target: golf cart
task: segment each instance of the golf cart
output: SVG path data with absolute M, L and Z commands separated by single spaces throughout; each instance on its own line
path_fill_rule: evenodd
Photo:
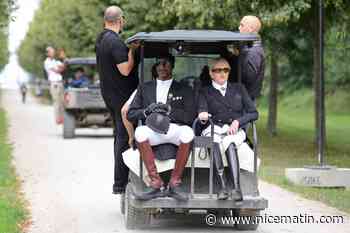
M 112 120 L 103 100 L 100 90 L 99 82 L 96 69 L 96 58 L 72 58 L 65 61 L 66 69 L 63 75 L 64 85 L 64 93 L 63 97 L 64 113 L 63 138 L 73 138 L 75 135 L 75 128 L 98 127 L 112 127 Z M 77 72 L 81 72 L 84 77 L 84 82 L 82 82 L 76 78 Z
M 219 224 L 219 216 L 253 216 L 232 224 L 238 230 L 256 230 L 259 224 L 254 217 L 258 216 L 260 211 L 267 208 L 268 201 L 259 195 L 257 173 L 258 165 L 257 134 L 254 122 L 250 128 L 252 144 L 251 155 L 251 169 L 245 170 L 241 167 L 240 171 L 241 187 L 243 195 L 243 201 L 235 201 L 230 198 L 226 200 L 217 200 L 216 194 L 218 188 L 215 181 L 213 158 L 213 129 L 211 136 L 200 136 L 196 135 L 192 146 L 192 150 L 182 178 L 183 186 L 190 195 L 189 201 L 182 202 L 169 197 L 161 197 L 145 201 L 138 200 L 134 194 L 142 191 L 147 183 L 146 170 L 140 156 L 123 156 L 124 161 L 130 169 L 129 180 L 126 190 L 125 196 L 121 198 L 121 211 L 124 215 L 127 228 L 143 227 L 150 224 L 152 218 L 165 214 L 184 215 L 199 213 L 216 215 Z M 173 70 L 174 79 L 186 83 L 193 88 L 195 97 L 201 83 L 198 81 L 202 71 L 211 59 L 222 56 L 224 52 L 247 45 L 260 38 L 254 34 L 243 34 L 225 31 L 179 30 L 171 30 L 162 32 L 138 33 L 127 39 L 126 43 L 140 42 L 140 58 L 139 70 L 141 83 L 147 80 L 151 80 L 151 66 L 163 55 L 171 53 L 175 58 L 175 66 Z M 169 170 L 174 165 L 174 161 L 168 160 L 164 161 L 156 161 L 156 165 L 164 182 L 169 180 L 170 174 Z M 197 118 L 193 123 L 192 129 L 196 132 L 196 126 L 201 123 Z M 212 129 L 214 128 L 213 122 L 209 119 Z M 228 185 L 232 187 L 232 183 Z

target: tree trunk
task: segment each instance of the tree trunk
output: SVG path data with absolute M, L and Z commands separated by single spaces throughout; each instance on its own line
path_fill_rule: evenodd
M 277 133 L 277 114 L 278 84 L 279 69 L 278 64 L 276 51 L 275 53 L 272 48 L 270 60 L 271 68 L 270 90 L 269 93 L 269 106 L 268 117 L 267 128 L 268 132 L 271 136 L 275 136 Z

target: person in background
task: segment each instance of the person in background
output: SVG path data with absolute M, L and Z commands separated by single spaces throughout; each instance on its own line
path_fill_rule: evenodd
M 57 124 L 62 124 L 63 122 L 63 88 L 62 75 L 61 75 L 64 70 L 64 65 L 62 62 L 55 59 L 55 49 L 50 46 L 46 48 L 47 56 L 47 57 L 44 62 L 44 69 L 47 75 L 48 79 L 50 83 L 50 93 L 53 101 L 55 120 Z
M 64 48 L 60 47 L 62 48 L 58 48 L 56 53 L 57 55 L 57 60 L 61 62 L 62 62 L 63 66 L 63 70 L 61 74 L 63 77 L 67 74 L 65 74 L 66 68 L 66 64 L 67 56 L 65 51 Z M 63 83 L 65 87 L 67 83 L 67 80 L 63 79 Z
M 241 58 L 241 73 L 242 77 L 241 81 L 247 90 L 251 98 L 256 105 L 256 100 L 261 94 L 262 87 L 264 78 L 265 68 L 265 55 L 261 40 L 252 42 L 254 43 L 250 46 L 244 46 L 239 53 L 239 51 L 235 49 L 231 52 L 225 53 L 223 55 L 229 62 L 234 71 L 230 73 L 229 82 L 238 82 L 238 75 L 236 67 L 238 66 L 238 60 L 237 58 L 240 52 Z M 239 29 L 240 33 L 254 33 L 259 34 L 262 26 L 261 22 L 257 16 L 247 15 L 242 18 L 240 22 Z
M 76 88 L 79 88 L 86 87 L 90 84 L 90 80 L 89 79 L 85 74 L 85 72 L 83 68 L 82 67 L 78 67 L 74 75 L 74 79 L 69 83 L 69 86 Z
M 242 51 L 243 58 L 242 61 L 242 83 L 246 88 L 252 100 L 255 102 L 257 98 L 261 95 L 261 91 L 264 78 L 265 66 L 265 56 L 264 51 L 261 40 L 255 41 L 251 47 L 244 47 Z M 258 17 L 250 15 L 244 16 L 240 22 L 239 29 L 240 33 L 259 33 L 261 29 L 261 22 Z
M 63 64 L 64 62 L 67 58 L 65 50 L 62 48 L 58 48 L 57 51 L 57 56 L 58 60 L 62 62 Z
M 22 82 L 24 83 L 21 83 L 20 88 L 20 90 L 22 98 L 22 103 L 25 103 L 26 101 L 27 87 L 26 83 Z

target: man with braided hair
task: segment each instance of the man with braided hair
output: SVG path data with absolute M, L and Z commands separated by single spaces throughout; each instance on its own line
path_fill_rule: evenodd
M 194 99 L 193 94 L 190 88 L 172 79 L 172 71 L 174 64 L 174 57 L 170 56 L 160 58 L 156 64 L 156 71 L 158 75 L 156 79 L 145 83 L 139 87 L 127 113 L 128 120 L 135 124 L 140 120 L 147 124 L 146 125 L 138 126 L 135 131 L 135 139 L 143 161 L 146 167 L 150 181 L 150 187 L 143 193 L 135 194 L 136 198 L 143 200 L 147 200 L 168 194 L 169 196 L 181 201 L 187 201 L 188 197 L 181 187 L 181 177 L 188 159 L 191 143 L 194 137 L 194 134 L 190 126 L 195 118 Z M 165 184 L 159 175 L 155 163 L 155 154 L 152 147 L 160 144 L 170 143 L 178 146 L 175 165 L 168 186 L 168 192 L 164 192 L 165 188 Z

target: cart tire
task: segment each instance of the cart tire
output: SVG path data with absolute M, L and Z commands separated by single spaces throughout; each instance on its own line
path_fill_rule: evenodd
M 236 216 L 244 217 L 248 217 L 243 220 L 245 222 L 237 223 L 235 224 L 236 229 L 242 231 L 248 231 L 257 230 L 259 223 L 254 221 L 257 218 L 253 218 L 260 215 L 260 211 L 258 210 L 249 210 L 245 209 L 243 210 L 239 210 L 237 211 L 238 215 Z M 250 221 L 249 218 L 249 217 L 252 217 Z
M 71 113 L 67 111 L 64 111 L 64 115 L 63 130 L 63 138 L 67 139 L 68 138 L 74 138 L 75 134 L 75 129 L 76 125 L 75 122 L 75 118 L 74 114 Z
M 151 215 L 147 210 L 138 208 L 135 207 L 130 204 L 130 196 L 131 198 L 130 186 L 128 185 L 126 190 L 125 201 L 125 213 L 124 215 L 126 228 L 129 229 L 133 229 L 137 228 L 144 227 L 150 224 L 151 220 Z
M 126 196 L 124 192 L 121 196 L 120 194 L 120 210 L 123 216 L 125 213 L 125 196 Z

